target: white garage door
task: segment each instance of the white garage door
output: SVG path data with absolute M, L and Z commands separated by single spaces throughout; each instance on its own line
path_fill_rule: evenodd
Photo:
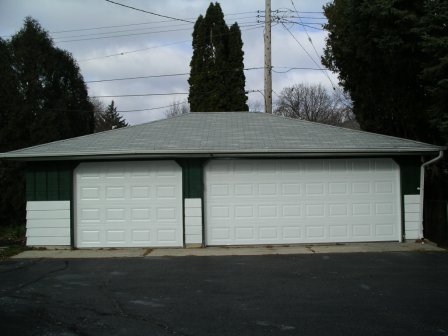
M 182 170 L 174 161 L 131 161 L 129 162 L 116 162 L 82 163 L 75 169 L 75 182 L 76 188 L 75 199 L 76 247 L 134 247 L 165 246 L 182 246 L 183 242 L 182 219 Z
M 399 169 L 392 159 L 302 159 L 292 160 L 215 160 L 208 163 L 205 170 L 206 198 L 205 220 L 206 226 L 206 241 L 208 245 L 279 244 L 337 242 L 378 241 L 398 241 L 400 234 Z

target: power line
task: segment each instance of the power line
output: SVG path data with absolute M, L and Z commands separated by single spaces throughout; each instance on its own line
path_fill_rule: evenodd
M 169 23 L 173 21 L 172 19 L 168 20 L 150 21 L 145 22 L 128 24 L 114 25 L 83 28 L 55 31 L 50 31 L 49 34 L 61 34 L 73 32 L 77 32 L 95 30 L 108 29 L 112 28 L 127 27 L 135 26 L 148 25 L 160 23 Z M 254 15 L 258 11 L 247 11 L 249 12 L 244 12 L 225 14 L 224 17 L 231 16 L 241 15 L 253 13 Z M 2 35 L 1 38 L 9 38 L 14 35 Z M 186 20 L 196 20 L 197 18 L 192 17 L 190 18 L 183 18 Z M 248 17 L 237 18 L 238 20 L 254 17 L 252 16 Z M 149 29 L 152 27 L 147 28 Z
M 305 52 L 308 56 L 314 63 L 318 68 L 320 67 L 319 65 L 309 53 L 300 42 L 288 28 L 282 23 L 283 26 L 293 38 Z M 336 90 L 336 86 L 335 85 L 331 79 L 326 71 L 322 70 L 323 74 L 327 77 L 331 84 L 334 90 Z
M 169 93 L 153 93 L 133 94 L 113 95 L 90 96 L 88 97 L 90 98 L 114 98 L 133 97 L 154 96 L 158 96 L 179 95 L 187 95 L 190 93 L 188 92 L 173 92 Z M 245 93 L 250 93 L 254 91 L 255 90 L 245 90 Z M 207 92 L 203 92 L 199 94 L 208 94 L 213 91 L 209 91 Z
M 186 23 L 181 23 L 179 24 L 172 24 L 169 26 L 164 25 L 162 26 L 145 27 L 139 28 L 121 30 L 109 31 L 94 33 L 75 35 L 53 37 L 54 40 L 61 39 L 68 39 L 82 37 L 86 37 L 102 35 L 113 34 L 118 34 L 132 32 L 145 31 L 157 29 L 177 27 L 184 26 L 188 26 L 190 27 L 182 30 L 187 30 L 191 29 L 191 25 Z M 244 17 L 237 20 L 245 20 L 247 21 L 242 21 L 238 21 L 240 27 L 244 27 L 244 25 L 251 24 L 255 22 L 252 20 L 248 21 L 246 19 L 254 19 L 251 17 Z M 181 30 L 183 29 L 178 29 Z
M 158 26 L 142 28 L 128 29 L 122 30 L 110 31 L 94 33 L 76 35 L 62 36 L 58 37 L 54 37 L 54 39 L 65 39 L 81 37 L 95 36 L 109 34 L 115 34 L 131 32 L 147 30 L 159 29 L 162 28 L 167 28 L 166 24 L 163 26 Z M 168 27 L 172 28 L 170 27 L 190 26 L 191 25 L 185 23 L 182 23 L 178 24 L 172 24 Z
M 303 23 L 302 19 L 300 17 L 299 11 L 297 9 L 295 5 L 293 0 L 291 0 L 291 3 L 294 9 L 297 13 L 298 17 L 304 28 L 304 30 L 308 38 L 308 40 L 312 46 L 319 60 L 320 56 L 321 57 L 317 51 L 311 38 L 306 29 L 306 27 Z
M 153 78 L 173 77 L 190 75 L 190 73 L 172 73 L 174 74 L 169 74 L 149 75 L 143 76 L 127 77 L 107 79 L 85 81 L 86 84 L 98 83 L 107 82 L 118 81 L 133 80 Z M 320 68 L 306 67 L 282 67 L 272 66 L 273 72 L 278 73 L 286 73 L 293 70 L 311 70 L 322 71 L 322 70 L 326 71 L 329 69 L 318 67 Z M 265 67 L 251 67 L 249 68 L 245 68 L 242 70 L 246 71 L 257 70 L 261 70 Z M 223 72 L 231 72 L 236 70 L 234 69 L 230 69 L 226 70 L 220 70 Z M 280 71 L 274 70 L 274 68 L 283 68 L 288 70 Z
M 130 6 L 126 5 L 116 2 L 109 0 L 104 0 L 107 2 L 111 3 L 127 8 L 142 12 L 153 15 L 161 17 L 166 18 L 173 20 L 186 22 L 195 24 L 194 23 L 194 22 L 188 20 L 182 19 L 177 18 L 164 15 L 145 10 Z
M 139 33 L 126 34 L 118 35 L 106 36 L 98 37 L 94 37 L 79 39 L 72 39 L 68 40 L 56 41 L 54 41 L 58 43 L 75 42 L 91 40 L 95 40 L 111 38 L 122 37 L 127 37 L 131 36 L 144 35 L 160 33 L 191 30 L 191 28 L 182 28 L 180 29 L 175 29 L 167 30 L 155 31 Z
M 178 95 L 186 95 L 190 93 L 186 92 L 172 92 L 170 93 L 154 93 L 134 94 L 114 95 L 89 96 L 91 97 L 89 98 L 102 98 L 129 97 L 133 97 L 152 96 L 159 96 Z
M 168 20 L 150 21 L 145 22 L 128 24 L 116 25 L 104 26 L 85 28 L 73 29 L 69 30 L 55 31 L 49 33 L 51 34 L 56 34 L 72 32 L 95 30 L 108 29 L 113 28 L 126 27 L 137 26 L 154 24 L 163 23 L 169 23 L 173 21 L 172 19 Z M 255 13 L 254 14 L 258 11 L 252 11 L 250 12 L 243 12 L 226 14 L 224 15 L 225 17 L 229 16 L 242 15 L 251 13 Z M 186 20 L 194 20 L 198 18 L 190 17 L 192 18 L 183 18 Z M 237 18 L 240 19 L 251 18 L 249 17 L 245 17 L 241 18 Z M 187 23 L 190 24 L 190 22 Z M 318 19 L 320 18 L 315 18 Z
M 182 40 L 184 41 L 180 41 L 159 45 L 130 51 L 122 52 L 118 52 L 118 53 L 101 56 L 91 58 L 82 60 L 77 61 L 79 62 L 84 62 L 105 58 L 124 55 L 152 49 L 161 48 L 167 46 L 184 43 L 189 42 L 191 42 L 191 40 Z
M 161 33 L 171 32 L 178 31 L 182 31 L 191 30 L 191 28 L 183 28 L 179 29 L 174 29 L 168 30 L 154 31 L 128 34 L 116 35 L 97 37 L 93 37 L 80 39 L 60 40 L 54 42 L 60 43 L 73 42 L 77 42 L 91 40 L 97 40 L 101 39 L 114 38 L 125 37 L 143 35 Z M 257 23 L 252 23 L 254 24 L 250 24 L 242 25 L 243 28 L 251 27 L 253 28 L 243 29 L 240 31 L 245 31 L 261 27 L 263 26 Z M 66 37 L 61 37 L 61 39 L 62 39 Z
M 169 77 L 173 77 L 189 75 L 191 73 L 177 73 L 173 74 L 155 75 L 142 76 L 132 77 L 117 78 L 111 79 L 95 80 L 89 81 L 85 81 L 85 83 L 97 83 L 108 82 L 117 81 L 134 80 L 141 79 L 154 78 Z
M 139 112 L 144 111 L 156 110 L 159 109 L 166 108 L 182 104 L 186 103 L 184 102 L 186 101 L 183 101 L 175 103 L 168 105 L 150 108 L 140 109 L 121 110 L 117 110 L 118 113 Z M 50 108 L 45 110 L 64 112 L 92 112 L 91 110 L 73 109 L 65 109 L 53 108 Z M 91 97 L 89 98 L 93 98 L 95 97 Z
M 164 44 L 151 47 L 134 50 L 131 51 L 121 52 L 116 53 L 102 56 L 95 57 L 77 61 L 80 62 L 85 62 L 89 61 L 94 60 L 111 57 L 120 56 L 132 53 L 149 50 L 152 49 L 159 48 L 172 45 L 184 43 L 189 42 L 191 42 L 191 40 L 184 40 L 182 41 L 178 41 L 171 43 Z M 261 24 L 257 24 L 252 28 L 248 28 L 240 30 L 242 31 L 247 31 L 263 27 L 263 25 Z M 277 23 L 273 25 L 277 25 Z
M 272 70 L 273 72 L 281 74 L 289 72 L 293 70 L 309 70 L 324 71 L 328 71 L 330 70 L 325 68 L 321 68 L 303 67 L 291 67 L 287 69 L 289 70 L 282 71 Z M 277 68 L 279 68 L 278 66 Z
M 186 102 L 177 102 L 179 103 L 175 103 L 168 105 L 156 107 L 144 109 L 138 109 L 126 110 L 116 111 L 120 113 L 138 112 L 147 111 L 156 110 L 160 109 L 167 108 L 183 104 Z
M 150 21 L 138 23 L 128 24 L 117 25 L 105 26 L 94 27 L 86 28 L 72 29 L 68 30 L 56 31 L 50 32 L 50 34 L 59 34 L 73 32 L 87 31 L 94 30 L 108 29 L 112 28 L 127 27 L 145 25 L 153 24 L 158 23 L 168 23 L 173 21 L 171 20 L 163 20 L 159 21 Z
M 307 24 L 305 23 L 301 23 L 287 20 L 284 20 L 279 22 L 280 23 L 286 23 L 299 25 L 305 27 L 309 27 L 307 28 L 323 31 L 327 30 L 326 29 L 318 27 L 310 26 L 309 24 L 310 24 L 322 25 L 319 23 L 311 23 Z

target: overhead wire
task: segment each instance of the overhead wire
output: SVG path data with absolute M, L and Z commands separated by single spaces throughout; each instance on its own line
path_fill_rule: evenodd
M 81 41 L 96 40 L 112 38 L 116 38 L 134 36 L 154 34 L 161 33 L 165 33 L 179 31 L 184 31 L 191 30 L 191 28 L 182 28 L 178 29 L 174 29 L 154 31 L 136 33 L 116 35 L 107 36 L 91 37 L 76 39 L 60 40 L 56 39 L 56 43 L 79 42 Z M 246 23 L 240 26 L 240 28 L 249 28 L 247 29 L 240 29 L 243 31 L 261 27 L 262 26 L 258 23 L 254 22 L 253 24 Z M 69 38 L 67 37 L 61 37 L 60 39 Z M 99 33 L 102 34 L 104 33 Z M 88 36 L 90 35 L 85 35 Z
M 321 31 L 325 31 L 326 29 L 318 27 L 311 26 L 308 24 L 296 22 L 287 20 L 284 20 L 279 22 L 280 23 L 286 23 L 299 25 L 304 27 L 308 27 L 308 28 L 317 30 Z
M 75 35 L 63 36 L 57 37 L 53 37 L 53 39 L 65 39 L 81 37 L 95 36 L 100 35 L 111 34 L 115 34 L 131 32 L 139 31 L 156 29 L 167 28 L 167 27 L 168 26 L 164 25 L 162 26 L 158 26 L 143 28 L 139 28 L 120 30 L 102 32 L 85 34 Z M 190 26 L 191 25 L 185 23 L 182 23 L 178 24 L 172 24 L 168 27 L 170 27 Z
M 144 109 L 138 109 L 122 110 L 118 111 L 117 109 L 117 112 L 122 113 L 139 112 L 155 110 L 172 107 L 175 106 L 180 105 L 185 103 L 185 101 L 181 101 L 183 102 L 179 102 L 168 105 L 156 107 Z
M 77 42 L 91 40 L 96 40 L 112 38 L 116 38 L 133 36 L 144 35 L 172 32 L 181 31 L 191 30 L 191 28 L 183 28 L 179 29 L 172 29 L 168 30 L 152 31 L 148 32 L 136 33 L 117 35 L 108 36 L 96 37 L 92 37 L 88 38 L 78 39 L 63 40 L 55 41 L 56 43 Z
M 148 21 L 146 22 L 126 24 L 116 25 L 103 26 L 83 28 L 55 31 L 51 31 L 48 33 L 52 35 L 55 34 L 61 34 L 73 32 L 77 32 L 95 30 L 101 30 L 113 28 L 126 27 L 136 26 L 149 25 L 163 23 L 170 23 L 174 20 L 170 19 L 168 20 Z M 251 13 L 255 14 L 258 11 L 251 11 L 249 12 L 244 12 L 225 14 L 224 17 L 231 16 L 243 15 Z M 245 16 L 247 17 L 236 18 L 239 20 L 247 18 L 251 18 L 254 16 Z M 13 35 L 2 35 L 1 38 L 9 38 Z M 185 18 L 185 20 L 195 20 L 198 18 Z M 182 24 L 188 25 L 186 24 L 191 24 L 190 22 Z M 154 28 L 156 27 L 148 27 L 147 29 Z M 172 26 L 174 25 L 169 25 Z
M 85 62 L 99 59 L 113 57 L 118 56 L 122 56 L 128 54 L 144 51 L 152 49 L 161 48 L 167 46 L 184 43 L 189 42 L 191 42 L 191 39 L 187 40 L 177 41 L 176 42 L 168 43 L 145 48 L 138 49 L 129 51 L 125 51 L 119 52 L 112 54 L 89 58 L 87 59 L 80 60 L 77 62 Z M 264 26 L 261 24 L 257 24 L 257 25 L 251 28 L 242 29 L 241 31 L 247 31 L 255 29 L 261 28 Z
M 282 25 L 288 32 L 303 50 L 318 68 L 320 68 L 319 64 L 317 63 L 307 50 L 300 42 L 290 30 L 282 23 Z M 335 85 L 331 79 L 326 71 L 322 70 L 323 73 L 327 78 L 331 84 L 333 89 L 333 90 L 337 90 Z
M 170 19 L 178 21 L 193 23 L 195 22 L 187 20 L 173 17 L 165 15 L 160 14 L 153 12 L 145 10 L 130 6 L 120 3 L 110 0 L 104 0 L 107 2 L 117 5 L 127 8 L 142 12 L 153 15 Z
M 118 81 L 135 80 L 153 78 L 174 77 L 191 75 L 187 72 L 183 73 L 164 74 L 154 75 L 139 76 L 131 77 L 123 77 L 119 78 L 105 79 L 85 81 L 86 85 L 87 84 Z M 324 70 L 329 70 L 324 68 L 300 67 L 278 67 L 272 66 L 273 72 L 280 73 L 286 73 L 293 70 L 315 70 L 319 71 Z M 246 71 L 257 70 L 261 70 L 266 67 L 249 67 L 242 70 Z M 273 69 L 275 68 L 284 68 L 289 70 L 283 71 L 278 71 Z M 220 70 L 226 72 L 231 72 L 236 70 L 234 69 L 230 69 L 226 70 Z
M 179 24 L 172 24 L 168 26 L 167 25 L 147 27 L 141 28 L 127 29 L 121 30 L 109 31 L 94 33 L 75 35 L 53 37 L 54 40 L 61 39 L 66 39 L 82 37 L 96 36 L 100 35 L 115 34 L 126 33 L 130 32 L 143 31 L 158 29 L 177 27 L 184 26 L 190 26 L 187 30 L 192 26 L 184 22 Z M 253 17 L 244 17 L 238 19 L 239 26 L 242 27 L 247 24 L 255 23 L 253 20 L 246 20 L 249 19 L 253 19 Z M 244 19 L 246 21 L 240 21 Z
M 168 77 L 172 77 L 190 75 L 189 71 L 188 73 L 179 73 L 169 74 L 149 75 L 145 76 L 127 77 L 119 78 L 107 79 L 97 80 L 85 81 L 85 83 L 96 83 L 107 82 L 116 81 L 133 80 L 140 79 L 153 78 Z M 242 69 L 245 71 L 264 69 L 264 67 L 251 67 L 247 68 Z M 234 69 L 229 69 L 227 70 L 222 70 L 220 71 L 227 72 L 231 72 L 236 70 Z
M 154 49 L 182 43 L 191 42 L 190 38 L 189 40 L 178 41 L 170 43 L 163 44 L 145 48 L 135 50 L 127 51 L 120 52 L 112 54 L 102 56 L 94 57 L 87 59 L 77 61 L 79 62 L 85 62 L 93 60 L 118 56 L 120 56 L 133 53 Z
M 185 101 L 180 101 L 182 102 L 178 102 L 168 105 L 155 107 L 149 108 L 139 109 L 119 110 L 115 111 L 119 113 L 137 112 L 154 110 L 171 107 L 173 106 L 180 105 L 185 103 Z M 64 109 L 54 108 L 50 108 L 46 110 L 65 112 L 93 112 L 89 110 L 75 109 Z M 89 98 L 93 98 L 95 97 L 91 97 Z
M 190 93 L 186 92 L 170 92 L 168 93 L 153 93 L 133 94 L 113 95 L 106 95 L 90 96 L 90 98 L 117 98 L 134 97 L 153 96 L 160 96 L 179 95 L 186 95 Z
M 318 58 L 319 60 L 321 57 L 319 53 L 318 53 L 316 48 L 307 30 L 305 25 L 303 25 L 303 22 L 301 18 L 300 19 L 300 14 L 295 5 L 294 1 L 292 0 L 291 1 L 291 3 L 298 16 L 299 19 L 303 26 L 305 32 L 308 38 L 308 40 L 312 46 L 314 50 L 316 55 Z

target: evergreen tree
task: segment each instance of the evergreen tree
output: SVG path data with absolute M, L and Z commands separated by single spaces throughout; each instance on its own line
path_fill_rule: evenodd
M 54 46 L 53 42 L 48 33 L 34 19 L 27 17 L 22 28 L 9 40 L 0 40 L 0 152 L 12 150 L 43 143 L 91 133 L 94 125 L 93 108 L 88 99 L 87 89 L 78 67 L 71 54 Z M 0 161 L 0 225 L 24 223 L 25 206 L 24 173 L 24 167 L 22 163 Z
M 95 120 L 95 132 L 99 132 L 128 126 L 127 122 L 124 119 L 117 111 L 117 107 L 115 105 L 113 99 L 110 104 L 104 110 L 96 111 Z
M 448 18 L 448 6 L 446 0 L 426 0 L 418 1 L 396 0 L 336 0 L 323 7 L 329 22 L 324 26 L 329 32 L 322 61 L 324 65 L 339 74 L 340 83 L 353 99 L 353 110 L 362 129 L 397 136 L 429 142 L 440 143 L 443 137 L 448 141 L 448 73 L 447 43 L 448 29 L 446 22 Z
M 448 141 L 448 23 L 448 2 L 445 0 L 426 0 L 424 3 L 424 15 L 421 21 L 421 28 L 420 33 L 422 37 L 422 47 L 424 55 L 424 60 L 422 68 L 422 78 L 428 97 L 429 114 L 432 122 L 439 130 L 442 134 L 447 145 Z
M 243 61 L 244 57 L 244 53 L 242 49 L 243 45 L 241 37 L 241 32 L 237 23 L 235 23 L 230 27 L 229 38 L 229 43 L 228 68 L 231 72 L 227 75 L 228 83 L 228 88 L 232 88 L 234 89 L 229 91 L 230 95 L 229 98 L 231 102 L 231 105 L 235 111 L 248 111 L 247 98 L 244 88 L 245 88 L 245 84 L 244 65 Z
M 244 88 L 245 82 L 242 45 L 240 30 L 236 22 L 230 29 L 226 23 L 219 3 L 211 3 L 204 18 L 201 14 L 195 24 L 193 34 L 193 56 L 190 64 L 191 68 L 189 81 L 190 87 L 188 100 L 190 104 L 191 111 L 199 112 L 206 111 L 231 111 L 248 110 L 247 99 Z
M 0 38 L 0 139 L 0 152 L 16 149 L 17 143 L 20 147 L 21 142 L 20 135 L 23 133 L 21 128 L 27 122 L 22 116 L 22 111 L 17 78 L 16 74 L 14 70 L 8 43 Z M 24 218 L 25 214 L 24 187 L 24 169 L 25 167 L 23 163 L 0 160 L 0 225 L 5 225 L 12 224 L 15 218 Z M 11 183 L 14 183 L 14 188 Z
M 18 147 L 23 147 L 77 136 L 92 133 L 94 124 L 93 108 L 88 98 L 88 92 L 79 68 L 70 53 L 55 47 L 51 38 L 36 20 L 29 17 L 25 19 L 24 27 L 8 41 L 11 54 L 12 64 L 18 80 L 18 88 L 22 103 L 21 114 L 13 117 L 21 123 L 26 120 L 22 127 L 17 127 L 15 131 L 20 132 L 20 141 L 14 143 Z

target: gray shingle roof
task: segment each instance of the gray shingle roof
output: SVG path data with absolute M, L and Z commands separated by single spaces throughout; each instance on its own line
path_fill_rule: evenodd
M 172 157 L 190 155 L 204 156 L 217 155 L 278 155 L 282 154 L 301 155 L 360 155 L 389 153 L 411 154 L 440 151 L 442 147 L 404 139 L 299 120 L 280 117 L 263 113 L 223 112 L 200 112 L 109 131 L 50 143 L 1 154 L 0 157 L 30 159 L 57 159 L 92 158 L 168 156 Z

